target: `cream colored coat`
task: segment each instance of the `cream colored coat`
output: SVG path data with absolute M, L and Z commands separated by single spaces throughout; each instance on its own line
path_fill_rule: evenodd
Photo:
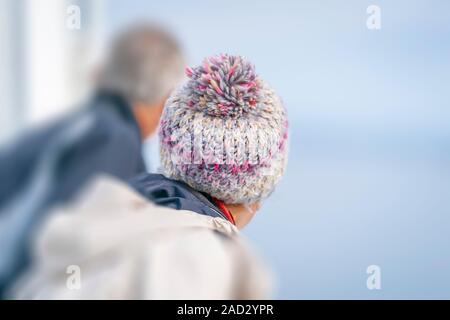
M 101 176 L 92 183 L 73 205 L 53 212 L 41 229 L 35 242 L 33 265 L 12 291 L 12 298 L 43 299 L 262 299 L 268 297 L 270 283 L 267 271 L 249 247 L 242 240 L 236 227 L 223 219 L 210 217 L 187 211 L 179 211 L 154 205 L 122 183 L 110 177 Z

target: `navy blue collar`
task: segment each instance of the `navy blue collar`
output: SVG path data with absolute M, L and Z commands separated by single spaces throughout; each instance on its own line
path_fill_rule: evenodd
M 154 174 L 144 173 L 130 180 L 130 185 L 145 197 L 156 204 L 178 210 L 187 210 L 213 217 L 220 217 L 227 220 L 219 208 L 216 207 L 209 196 L 195 190 L 185 183 L 183 182 L 169 179 L 160 174 Z

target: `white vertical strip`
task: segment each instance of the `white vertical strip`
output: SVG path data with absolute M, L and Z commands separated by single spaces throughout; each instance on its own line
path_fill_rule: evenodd
M 5 0 L 0 2 L 0 107 L 0 123 L 1 127 L 0 134 L 0 140 L 3 142 L 17 133 L 23 128 L 23 116 L 25 112 L 26 98 L 26 76 L 24 71 L 26 68 L 26 64 L 24 60 L 24 52 L 26 49 L 26 21 L 23 8 L 24 6 L 24 0 Z
M 69 97 L 70 88 L 67 79 L 67 43 L 65 37 L 66 26 L 65 21 L 66 13 L 66 9 L 63 1 L 57 0 L 27 0 L 27 20 L 28 24 L 27 29 L 28 39 L 27 44 L 27 57 L 26 57 L 28 68 L 27 72 L 28 84 L 28 104 L 26 122 L 32 124 L 41 122 L 59 115 L 65 111 L 70 104 Z
M 88 1 L 84 0 L 66 0 L 66 5 L 76 5 L 80 7 L 81 13 L 81 29 L 75 30 L 66 29 L 66 35 L 68 42 L 68 59 L 71 63 L 67 66 L 71 93 L 71 101 L 75 102 L 79 101 L 88 95 L 94 84 L 95 72 L 101 63 L 104 40 L 104 4 L 103 0 Z
M 6 1 L 0 1 L 0 75 L 0 140 L 3 141 L 11 133 L 13 125 L 12 126 L 13 118 L 11 105 L 12 101 L 11 92 L 8 81 L 9 75 L 9 66 L 11 62 L 11 50 L 8 45 L 9 43 L 11 9 L 10 2 Z

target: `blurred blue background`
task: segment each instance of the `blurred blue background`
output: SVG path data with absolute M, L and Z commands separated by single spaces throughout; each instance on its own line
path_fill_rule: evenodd
M 109 1 L 108 29 L 111 34 L 134 20 L 148 18 L 159 21 L 173 30 L 185 47 L 191 64 L 198 64 L 204 56 L 224 52 L 244 55 L 254 62 L 258 72 L 274 86 L 282 96 L 289 112 L 291 127 L 291 152 L 287 175 L 272 198 L 268 200 L 255 221 L 245 232 L 273 268 L 278 279 L 277 298 L 374 298 L 450 298 L 450 21 L 450 2 L 446 1 L 206 1 L 125 1 Z M 366 268 L 373 264 L 381 267 L 381 290 L 368 290 L 366 286 Z M 371 3 L 381 7 L 381 30 L 370 30 L 366 28 L 367 8 Z
M 450 298 L 450 2 L 443 0 L 403 0 L 279 1 L 143 0 L 45 0 L 46 5 L 30 0 L 0 1 L 0 52 L 0 100 L 2 106 L 15 106 L 0 110 L 1 138 L 15 134 L 28 125 L 67 111 L 63 106 L 70 105 L 86 90 L 92 63 L 87 59 L 117 33 L 133 23 L 141 21 L 157 21 L 172 30 L 184 47 L 190 64 L 195 66 L 206 56 L 222 52 L 244 55 L 256 65 L 256 71 L 282 95 L 290 117 L 290 161 L 285 178 L 254 221 L 244 232 L 271 266 L 278 280 L 275 298 L 300 299 L 334 299 Z M 66 6 L 72 2 L 82 7 L 83 28 L 78 32 L 66 31 L 61 25 L 66 17 Z M 368 290 L 366 269 L 370 264 L 381 267 L 381 290 Z M 381 30 L 369 30 L 366 26 L 368 5 L 378 5 L 381 10 Z

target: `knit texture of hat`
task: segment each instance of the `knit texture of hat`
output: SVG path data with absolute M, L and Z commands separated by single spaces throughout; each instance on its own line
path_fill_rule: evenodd
M 160 132 L 161 148 L 161 162 L 165 175 L 170 178 L 183 181 L 195 189 L 230 204 L 251 204 L 266 198 L 272 191 L 284 173 L 287 161 L 288 123 L 285 109 L 279 97 L 255 72 L 253 65 L 241 57 L 223 54 L 205 59 L 201 66 L 185 69 L 189 80 L 171 94 L 167 101 L 161 120 Z

